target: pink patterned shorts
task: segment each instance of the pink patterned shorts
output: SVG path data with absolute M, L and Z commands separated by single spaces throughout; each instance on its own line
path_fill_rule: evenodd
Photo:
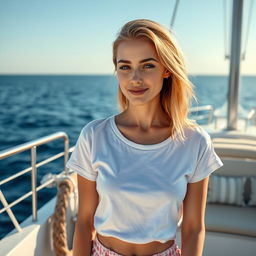
M 93 240 L 92 251 L 91 256 L 123 256 L 107 248 L 98 240 L 97 235 L 95 236 L 95 240 Z M 168 248 L 164 251 L 160 253 L 153 254 L 152 256 L 181 256 L 181 251 L 176 243 L 175 243 L 170 247 Z

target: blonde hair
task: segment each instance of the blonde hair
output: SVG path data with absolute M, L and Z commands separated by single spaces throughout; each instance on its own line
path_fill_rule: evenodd
M 196 97 L 194 93 L 193 85 L 189 80 L 187 72 L 182 54 L 169 30 L 156 22 L 146 19 L 138 19 L 130 21 L 123 26 L 118 34 L 116 39 L 113 43 L 113 62 L 115 66 L 115 72 L 117 69 L 117 49 L 120 43 L 126 40 L 135 39 L 148 39 L 154 44 L 158 57 L 163 66 L 171 72 L 171 77 L 163 79 L 163 86 L 160 95 L 160 101 L 162 109 L 169 117 L 171 121 L 170 126 L 172 131 L 170 136 L 174 139 L 177 138 L 184 142 L 185 137 L 184 134 L 184 127 L 190 127 L 192 128 L 198 126 L 194 120 L 188 119 L 189 109 L 192 98 L 193 98 L 197 101 Z M 121 111 L 125 110 L 128 106 L 126 97 L 122 92 L 119 85 L 118 92 L 118 106 Z

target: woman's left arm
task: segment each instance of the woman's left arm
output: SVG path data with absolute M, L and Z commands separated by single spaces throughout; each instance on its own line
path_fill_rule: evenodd
M 183 218 L 181 226 L 181 240 L 182 244 L 181 246 L 182 256 L 202 256 L 204 246 L 205 234 L 205 211 L 206 205 L 209 176 L 198 182 L 188 183 L 187 188 L 187 192 L 183 202 Z

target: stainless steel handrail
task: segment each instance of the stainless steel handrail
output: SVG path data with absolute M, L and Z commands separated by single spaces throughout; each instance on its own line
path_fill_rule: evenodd
M 189 109 L 189 113 L 192 114 L 196 121 L 201 120 L 207 119 L 208 120 L 207 122 L 208 124 L 212 122 L 213 118 L 214 108 L 212 105 L 205 105 L 203 106 L 192 107 Z M 197 113 L 201 111 L 208 111 L 208 113 L 200 115 L 193 115 L 194 114 L 192 113 Z
M 5 150 L 0 151 L 0 160 L 4 159 L 11 156 L 22 152 L 31 149 L 31 167 L 23 170 L 5 179 L 0 181 L 0 185 L 2 185 L 30 171 L 31 171 L 31 191 L 20 197 L 13 202 L 9 204 L 6 199 L 2 191 L 0 189 L 0 200 L 5 208 L 0 209 L 0 214 L 5 211 L 6 211 L 13 223 L 17 230 L 20 231 L 22 230 L 13 213 L 10 208 L 18 203 L 31 195 L 32 195 L 32 211 L 33 215 L 32 217 L 33 221 L 37 221 L 37 192 L 48 185 L 49 185 L 49 181 L 47 184 L 43 184 L 37 187 L 37 168 L 43 165 L 61 157 L 64 156 L 64 174 L 68 176 L 68 170 L 66 166 L 67 160 L 68 162 L 69 153 L 73 148 L 69 149 L 69 138 L 65 132 L 58 132 L 53 134 L 25 143 L 19 145 Z M 64 140 L 64 152 L 59 153 L 47 159 L 37 163 L 37 147 L 43 144 L 56 140 L 61 138 L 65 139 Z M 53 182 L 54 180 L 50 181 Z
M 249 112 L 248 112 L 245 126 L 245 130 L 247 131 L 249 124 L 249 122 L 253 122 L 253 120 L 255 125 L 256 123 L 256 107 L 252 107 Z

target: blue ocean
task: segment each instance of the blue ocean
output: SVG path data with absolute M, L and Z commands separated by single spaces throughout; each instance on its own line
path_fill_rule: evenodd
M 0 100 L 1 104 L 0 113 L 0 151 L 60 131 L 66 132 L 70 140 L 70 147 L 74 145 L 83 126 L 92 120 L 109 116 L 118 113 L 117 100 L 117 95 L 118 83 L 115 77 L 110 75 L 0 75 Z M 214 76 L 198 75 L 189 77 L 195 86 L 195 90 L 198 102 L 193 102 L 192 106 L 211 104 L 217 109 L 226 101 L 228 89 L 228 76 Z M 6 199 L 10 203 L 31 190 L 31 175 L 28 173 L 14 180 L 4 184 L 0 188 Z M 9 176 L 30 166 L 30 151 L 26 151 L 22 153 L 0 161 L 0 181 Z M 252 107 L 256 107 L 256 76 L 243 76 L 241 79 L 240 96 L 240 103 L 244 109 L 248 110 Z M 37 147 L 37 162 L 41 161 L 53 155 L 63 151 L 63 139 Z M 38 168 L 37 186 L 39 185 L 43 176 L 48 173 L 58 173 L 63 170 L 63 158 Z M 26 218 L 32 214 L 31 202 L 31 198 L 23 201 L 12 209 L 19 223 Z M 56 188 L 46 188 L 38 192 L 38 208 L 51 199 L 56 193 Z M 0 239 L 8 232 L 12 230 L 14 227 L 6 213 L 0 214 Z

